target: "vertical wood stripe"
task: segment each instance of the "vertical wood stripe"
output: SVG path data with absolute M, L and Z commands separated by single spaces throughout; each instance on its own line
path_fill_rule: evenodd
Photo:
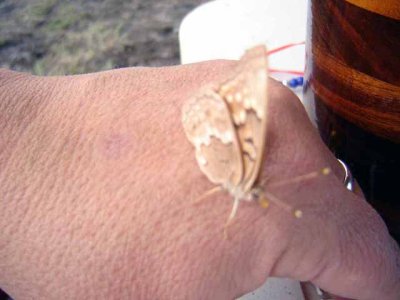
M 361 8 L 365 9 L 370 11 L 387 17 L 392 18 L 399 20 L 400 20 L 400 0 L 344 0 Z

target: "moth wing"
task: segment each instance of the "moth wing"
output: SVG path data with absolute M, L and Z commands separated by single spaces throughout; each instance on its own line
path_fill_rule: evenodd
M 236 132 L 227 105 L 221 97 L 210 88 L 197 96 L 190 99 L 184 104 L 182 112 L 182 121 L 185 133 L 190 142 L 194 145 L 196 153 L 196 159 L 201 170 L 208 178 L 213 183 L 222 185 L 226 188 L 236 186 L 242 181 L 243 171 L 243 165 L 240 148 Z
M 237 135 L 242 155 L 243 165 L 243 175 L 240 184 L 241 190 L 245 192 L 251 189 L 260 176 L 266 137 L 267 115 L 267 85 L 268 81 L 267 64 L 267 52 L 265 46 L 257 46 L 247 51 L 241 59 L 234 75 L 220 86 L 217 92 L 227 103 Z

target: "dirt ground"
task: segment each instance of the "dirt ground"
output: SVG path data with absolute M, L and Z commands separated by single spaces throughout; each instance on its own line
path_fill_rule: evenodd
M 63 0 L 0 0 L 0 67 L 43 75 L 76 74 L 129 66 L 157 66 L 170 65 L 179 63 L 178 29 L 182 18 L 192 9 L 207 0 Z

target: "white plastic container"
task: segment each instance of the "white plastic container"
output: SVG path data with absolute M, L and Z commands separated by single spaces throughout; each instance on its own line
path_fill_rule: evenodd
M 200 6 L 187 15 L 182 22 L 179 33 L 181 60 L 183 64 L 215 59 L 239 59 L 246 49 L 259 44 L 265 44 L 270 50 L 288 44 L 304 41 L 306 34 L 306 20 L 307 0 L 218 0 L 206 3 Z M 305 59 L 305 51 L 304 46 L 299 46 L 274 54 L 269 57 L 270 68 L 277 69 L 304 71 Z

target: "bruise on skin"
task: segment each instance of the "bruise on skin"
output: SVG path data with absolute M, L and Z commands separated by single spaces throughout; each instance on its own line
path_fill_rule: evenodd
M 100 140 L 99 146 L 100 154 L 105 158 L 109 160 L 116 160 L 128 152 L 131 145 L 131 139 L 128 134 L 120 133 L 113 133 L 102 136 Z

